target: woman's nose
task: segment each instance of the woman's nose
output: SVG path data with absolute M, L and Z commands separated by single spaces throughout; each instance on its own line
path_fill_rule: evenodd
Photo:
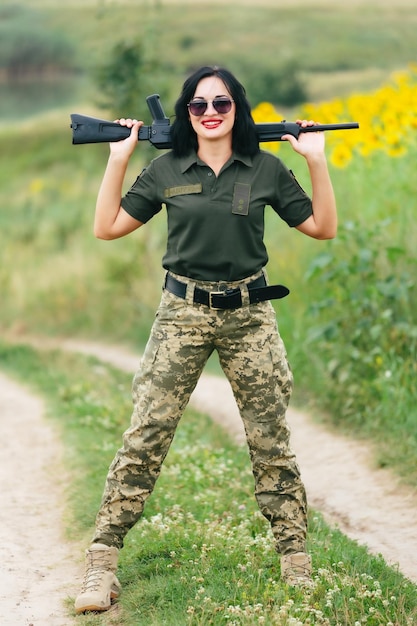
M 210 113 L 216 113 L 216 109 L 214 108 L 213 103 L 212 101 L 207 101 L 207 107 L 205 113 L 205 114 Z

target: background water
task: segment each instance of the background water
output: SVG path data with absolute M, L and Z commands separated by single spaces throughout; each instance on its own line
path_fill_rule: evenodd
M 89 87 L 88 80 L 84 77 L 76 75 L 62 77 L 46 80 L 30 80 L 14 83 L 0 83 L 0 121 L 6 122 L 26 119 L 32 115 L 68 106 L 89 100 Z

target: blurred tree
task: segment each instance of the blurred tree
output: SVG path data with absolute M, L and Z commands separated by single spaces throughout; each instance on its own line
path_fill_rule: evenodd
M 266 101 L 270 102 L 277 106 L 295 106 L 308 101 L 308 96 L 307 89 L 301 75 L 301 71 L 298 65 L 295 61 L 289 61 L 279 67 L 271 68 L 255 66 L 248 64 L 242 64 L 239 74 L 242 76 L 242 80 L 247 90 L 248 98 L 253 107 L 261 102 Z
M 150 114 L 146 104 L 146 96 L 158 92 L 163 102 L 169 96 L 168 79 L 170 69 L 161 64 L 158 60 L 150 58 L 141 42 L 135 40 L 118 42 L 112 49 L 108 59 L 100 66 L 96 68 L 94 75 L 99 93 L 99 105 L 112 112 L 117 116 L 122 115 L 144 120 L 146 124 L 150 122 Z

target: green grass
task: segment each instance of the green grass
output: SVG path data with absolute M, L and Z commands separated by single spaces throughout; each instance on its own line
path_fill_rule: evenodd
M 176 436 L 153 495 L 149 501 L 143 518 L 129 534 L 120 558 L 119 576 L 124 589 L 120 599 L 121 612 L 112 620 L 111 616 L 78 616 L 77 623 L 84 626 L 111 624 L 130 626 L 245 625 L 262 624 L 272 626 L 337 625 L 351 626 L 355 624 L 411 626 L 417 618 L 417 588 L 384 563 L 382 558 L 369 555 L 366 550 L 325 524 L 318 512 L 310 511 L 309 549 L 314 559 L 314 588 L 308 592 L 292 591 L 280 582 L 278 560 L 267 523 L 259 514 L 253 496 L 253 480 L 246 448 L 238 447 L 206 417 L 187 409 Z M 72 539 L 90 536 L 108 465 L 120 442 L 122 430 L 128 426 L 130 414 L 130 377 L 92 358 L 55 351 L 38 351 L 23 345 L 18 346 L 1 342 L 0 357 L 3 369 L 46 398 L 47 416 L 60 431 L 66 447 L 66 465 L 73 479 L 67 493 L 69 511 L 68 532 Z

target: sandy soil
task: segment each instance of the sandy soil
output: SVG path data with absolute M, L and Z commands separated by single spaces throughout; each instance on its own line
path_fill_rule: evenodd
M 0 551 L 2 566 L 0 573 L 0 622 L 2 626 L 70 626 L 75 622 L 67 615 L 65 599 L 76 594 L 82 577 L 82 547 L 71 544 L 63 536 L 63 497 L 65 490 L 65 473 L 62 467 L 62 452 L 59 440 L 50 423 L 43 418 L 43 402 L 6 376 L 0 374 L 0 437 L 2 442 L 0 472 L 2 503 L 0 510 L 0 524 L 3 530 Z M 396 567 L 411 580 L 417 583 L 417 538 L 415 518 L 417 507 L 417 495 L 399 484 L 387 470 L 373 470 L 369 462 L 370 455 L 367 447 L 329 432 L 302 413 L 291 409 L 287 414 L 292 430 L 292 441 L 301 467 L 311 506 L 321 511 L 329 522 L 337 526 L 350 537 L 367 546 L 371 552 L 382 555 L 387 562 Z M 244 436 L 236 405 L 227 380 L 204 374 L 192 397 L 192 406 L 208 414 L 230 432 L 239 443 L 244 443 Z M 67 349 L 92 354 L 132 374 L 138 364 L 138 356 L 120 348 L 72 342 L 62 344 Z
M 63 603 L 68 595 L 73 595 L 81 580 L 80 557 L 80 547 L 74 549 L 63 537 L 63 495 L 65 488 L 62 468 L 61 447 L 58 439 L 50 424 L 43 420 L 43 403 L 10 379 L 0 373 L 0 487 L 1 491 L 0 524 L 2 535 L 0 546 L 0 626 L 70 626 L 71 622 L 67 615 Z

